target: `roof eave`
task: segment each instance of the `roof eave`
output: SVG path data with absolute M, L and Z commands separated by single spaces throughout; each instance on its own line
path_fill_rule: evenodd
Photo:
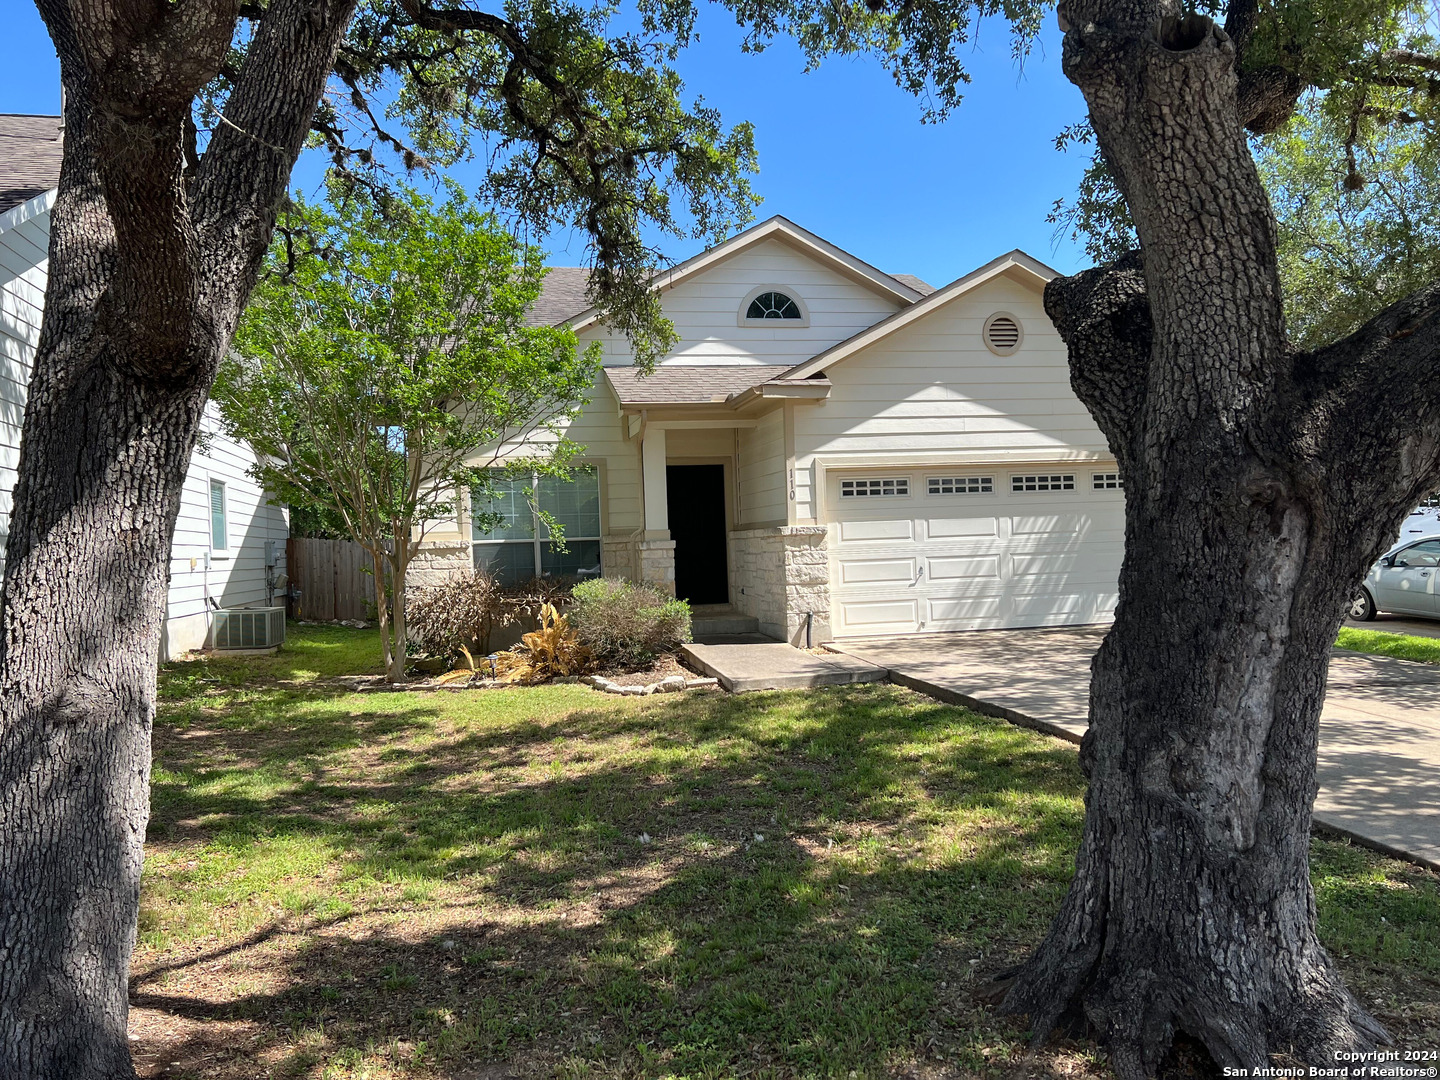
M 51 210 L 58 194 L 58 188 L 52 188 L 17 204 L 0 214 L 0 234 L 17 227 L 24 222 L 43 215 Z
M 771 381 L 759 384 L 731 397 L 728 403 L 731 409 L 738 413 L 765 412 L 787 401 L 813 403 L 825 400 L 831 392 L 832 384 L 826 379 L 810 379 L 797 383 Z

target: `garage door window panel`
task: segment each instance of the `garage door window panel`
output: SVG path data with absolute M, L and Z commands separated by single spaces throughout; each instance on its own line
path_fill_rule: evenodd
M 903 497 L 909 495 L 909 478 L 874 478 L 872 479 L 847 479 L 841 481 L 840 493 L 841 499 L 866 498 Z
M 979 476 L 977 477 L 927 477 L 927 494 L 932 496 L 943 495 L 965 495 L 994 494 L 994 479 L 989 476 Z
M 1011 493 L 1067 492 L 1075 490 L 1076 474 L 1025 474 L 1011 476 Z

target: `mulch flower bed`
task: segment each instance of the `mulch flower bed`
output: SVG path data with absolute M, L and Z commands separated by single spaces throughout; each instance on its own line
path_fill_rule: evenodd
M 674 654 L 663 654 L 648 668 L 637 670 L 611 668 L 592 675 L 554 679 L 550 682 L 582 682 L 605 692 L 634 696 L 717 686 L 717 679 L 701 677 L 681 665 Z M 399 683 L 388 683 L 381 675 L 349 676 L 335 681 L 356 692 L 423 692 L 483 689 L 520 686 L 487 677 L 488 663 L 482 659 L 476 677 L 441 682 L 438 676 L 421 674 Z

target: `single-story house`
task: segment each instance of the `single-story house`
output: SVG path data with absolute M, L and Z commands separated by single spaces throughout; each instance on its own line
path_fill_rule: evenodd
M 162 640 L 162 660 L 209 644 L 216 610 L 283 603 L 288 512 L 272 504 L 248 473 L 256 458 L 249 447 L 226 436 L 213 403 L 204 414 L 201 442 L 192 454 L 173 542 L 167 619 Z M 0 115 L 0 410 L 0 571 L 3 562 L 27 391 L 39 335 L 46 286 L 50 219 L 59 177 L 63 131 L 60 116 Z
M 584 412 L 567 430 L 586 449 L 573 482 L 540 484 L 537 502 L 566 524 L 566 551 L 545 542 L 519 480 L 504 497 L 505 524 L 481 534 L 463 512 L 445 533 L 432 529 L 418 577 L 475 565 L 511 579 L 549 573 L 600 574 L 649 582 L 705 608 L 752 617 L 761 633 L 796 643 L 873 635 L 1096 623 L 1112 618 L 1123 544 L 1123 483 L 1106 441 L 1070 387 L 1065 347 L 1042 308 L 1042 289 L 1055 271 L 1015 250 L 937 289 L 912 276 L 886 273 L 782 217 L 774 217 L 657 276 L 654 286 L 681 339 L 648 376 L 636 368 L 626 342 L 586 306 L 584 269 L 552 268 L 531 314 L 536 323 L 573 326 L 582 346 L 601 341 L 606 364 Z

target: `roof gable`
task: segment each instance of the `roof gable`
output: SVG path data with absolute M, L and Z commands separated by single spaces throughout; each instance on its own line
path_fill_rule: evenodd
M 776 240 L 793 247 L 817 262 L 858 283 L 893 302 L 908 306 L 920 300 L 924 294 L 923 290 L 897 277 L 885 273 L 783 217 L 776 215 L 722 243 L 655 275 L 651 280 L 652 286 L 662 294 L 685 282 L 693 279 L 719 264 L 768 240 Z M 569 320 L 569 325 L 576 331 L 583 330 L 601 321 L 601 311 L 590 306 Z M 915 278 L 916 285 L 924 284 Z
M 844 360 L 1000 276 L 1006 276 L 1040 290 L 1059 273 L 1020 250 L 1016 249 L 989 262 L 860 332 L 790 369 L 782 377 L 786 379 L 806 379 L 823 372 L 826 368 Z

